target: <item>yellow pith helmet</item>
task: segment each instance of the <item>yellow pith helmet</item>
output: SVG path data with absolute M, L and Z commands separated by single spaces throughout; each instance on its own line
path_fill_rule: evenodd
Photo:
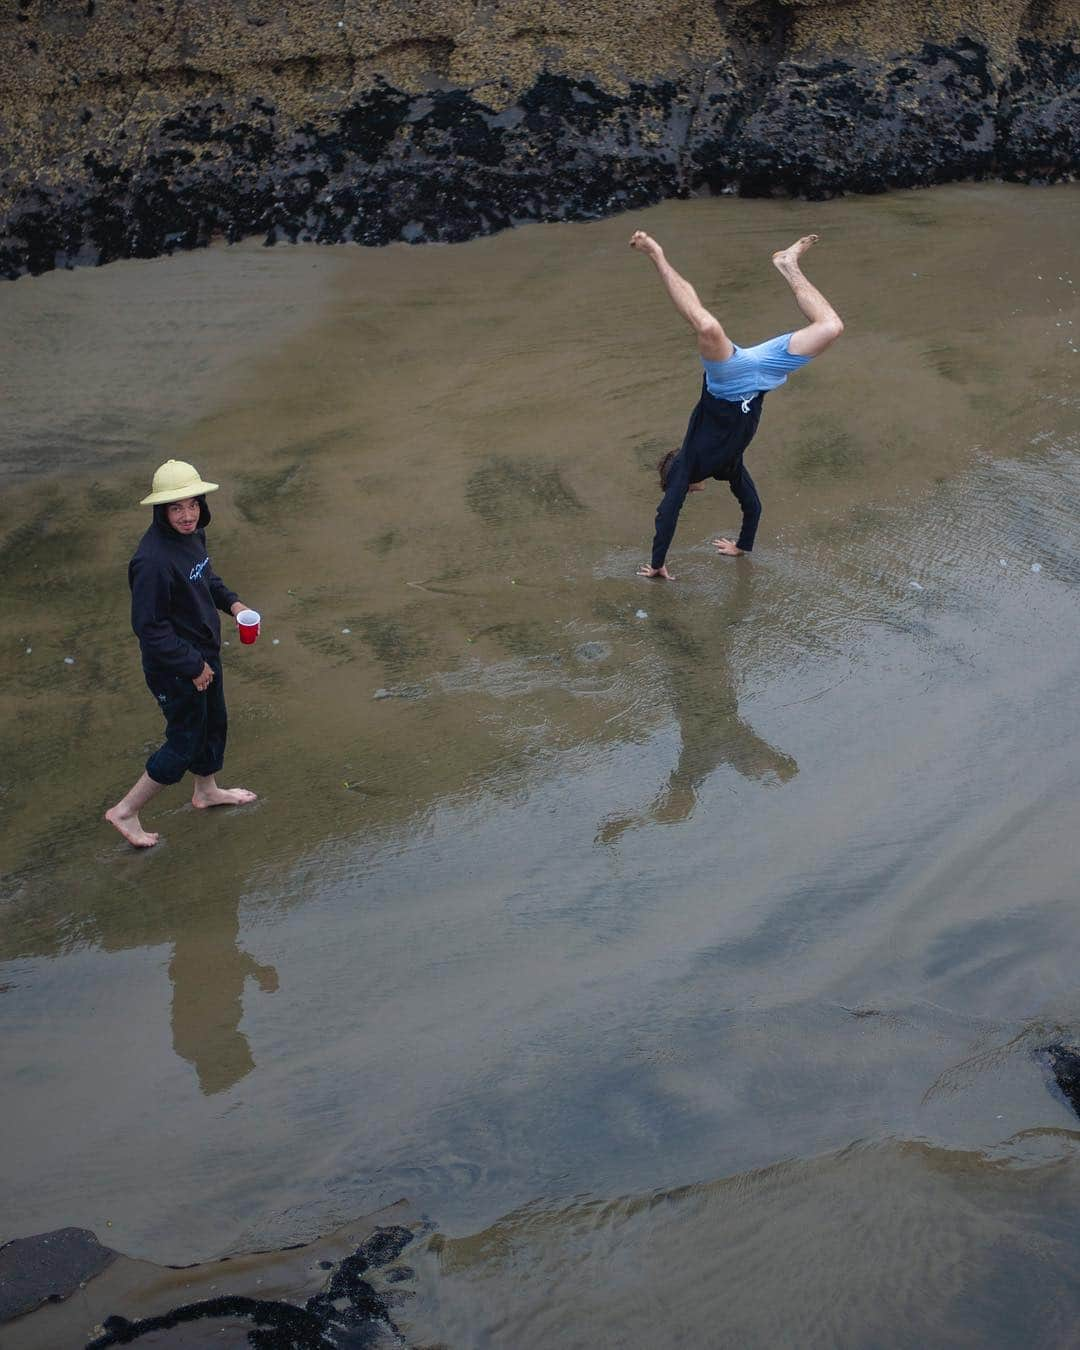
M 219 484 L 202 481 L 198 472 L 190 463 L 171 459 L 160 466 L 153 475 L 151 493 L 139 503 L 144 506 L 170 503 L 183 500 L 217 490 Z

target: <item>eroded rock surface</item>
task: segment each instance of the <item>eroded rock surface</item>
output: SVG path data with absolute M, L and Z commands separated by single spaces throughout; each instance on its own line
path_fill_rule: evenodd
M 822 196 L 983 176 L 1048 181 L 1074 176 L 1080 157 L 1080 17 L 1072 0 L 977 0 L 959 4 L 858 0 L 824 3 L 772 0 L 655 0 L 638 7 L 602 0 L 575 7 L 548 0 L 449 0 L 435 7 L 410 0 L 158 0 L 17 0 L 0 15 L 0 60 L 6 76 L 0 102 L 0 270 L 4 275 L 196 246 L 215 236 L 324 241 L 460 240 L 526 220 L 581 219 L 701 191 Z

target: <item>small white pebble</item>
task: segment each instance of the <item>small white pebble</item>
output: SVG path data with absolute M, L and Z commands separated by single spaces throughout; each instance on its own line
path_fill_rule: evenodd
M 1007 566 L 1007 560 L 1003 558 L 999 558 L 999 565 L 1003 567 Z
M 1041 564 L 1037 562 L 1031 565 L 1031 571 L 1037 573 L 1041 571 Z
M 69 656 L 64 658 L 64 663 L 70 665 L 75 664 L 75 658 Z
M 25 653 L 29 655 L 30 654 L 32 653 L 32 647 L 28 646 L 25 649 Z
M 228 647 L 230 644 L 229 640 L 224 640 L 222 645 L 226 647 Z
M 351 629 L 347 627 L 341 629 L 341 633 L 344 635 L 348 635 L 351 633 Z
M 909 584 L 911 588 L 921 591 L 923 587 L 918 581 L 912 580 Z
M 643 619 L 648 617 L 647 613 L 644 609 L 640 609 L 636 611 L 636 617 L 639 619 Z
M 272 640 L 272 645 L 279 645 L 279 639 L 275 638 L 273 639 Z

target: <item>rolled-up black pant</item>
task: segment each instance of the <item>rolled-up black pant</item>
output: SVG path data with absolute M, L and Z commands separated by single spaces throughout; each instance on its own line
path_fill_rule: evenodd
M 178 782 L 188 770 L 199 777 L 217 773 L 222 767 L 227 735 L 227 715 L 220 658 L 206 658 L 215 676 L 205 691 L 198 691 L 190 677 L 155 671 L 144 671 L 147 685 L 166 719 L 166 741 L 146 762 L 146 773 L 157 783 L 167 785 Z

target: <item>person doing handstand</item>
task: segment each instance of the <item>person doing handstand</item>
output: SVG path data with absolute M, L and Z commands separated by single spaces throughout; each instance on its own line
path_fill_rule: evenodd
M 752 551 L 762 505 L 752 479 L 743 462 L 743 455 L 757 429 L 765 393 L 785 382 L 787 375 L 827 349 L 842 334 L 844 326 L 836 311 L 801 272 L 800 257 L 819 237 L 811 234 L 772 256 L 773 264 L 787 281 L 808 324 L 803 328 L 745 349 L 733 343 L 718 320 L 702 304 L 694 288 L 667 261 L 660 244 L 640 229 L 632 235 L 629 245 L 652 260 L 675 307 L 694 330 L 704 370 L 702 390 L 680 449 L 668 451 L 657 464 L 663 498 L 657 511 L 651 563 L 639 566 L 638 575 L 673 579 L 664 564 L 687 492 L 703 490 L 705 478 L 727 481 L 744 513 L 738 539 L 717 538 L 713 542 L 719 554 L 737 556 Z

